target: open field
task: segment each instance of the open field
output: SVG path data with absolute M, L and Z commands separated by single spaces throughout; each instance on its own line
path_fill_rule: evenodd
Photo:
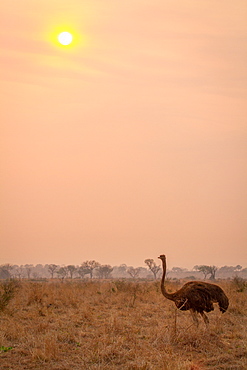
M 0 314 L 0 367 L 5 370 L 34 369 L 60 370 L 71 369 L 109 369 L 148 370 L 154 369 L 177 370 L 201 370 L 205 369 L 230 370 L 247 369 L 247 292 L 238 292 L 235 286 L 229 281 L 219 283 L 230 299 L 229 311 L 222 315 L 218 309 L 208 314 L 210 322 L 207 330 L 201 318 L 199 328 L 195 327 L 189 312 L 181 312 L 176 309 L 173 303 L 165 299 L 160 292 L 159 282 L 109 281 L 75 281 L 60 282 L 56 281 L 42 282 L 23 281 L 7 307 Z M 169 283 L 168 290 L 174 291 L 181 286 Z

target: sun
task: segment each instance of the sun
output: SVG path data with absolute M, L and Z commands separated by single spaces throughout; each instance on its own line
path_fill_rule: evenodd
M 86 35 L 82 34 L 81 30 L 79 26 L 73 25 L 67 22 L 60 22 L 56 25 L 50 26 L 47 30 L 46 35 L 46 39 L 57 48 L 65 52 L 75 52 L 81 47 L 85 48 L 88 43 Z
M 73 39 L 73 37 L 71 33 L 69 32 L 62 32 L 58 35 L 58 39 L 59 43 L 65 46 L 66 46 L 72 43 Z

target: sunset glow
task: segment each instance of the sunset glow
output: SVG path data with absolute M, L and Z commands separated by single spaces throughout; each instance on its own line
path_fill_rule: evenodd
M 24 264 L 33 263 L 79 264 L 85 260 L 96 260 L 103 264 L 141 266 L 146 258 L 156 259 L 159 254 L 167 254 L 169 267 L 176 266 L 190 268 L 196 265 L 235 266 L 239 264 L 245 267 L 247 259 L 247 236 L 246 229 L 247 207 L 247 114 L 246 110 L 247 88 L 247 2 L 243 0 L 207 1 L 174 1 L 152 0 L 141 1 L 51 0 L 33 1 L 23 0 L 13 2 L 4 0 L 1 4 L 2 21 L 0 30 L 1 86 L 0 138 L 1 154 L 1 210 L 0 214 L 2 251 L 0 263 Z

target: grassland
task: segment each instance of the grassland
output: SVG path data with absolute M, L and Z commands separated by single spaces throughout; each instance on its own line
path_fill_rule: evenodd
M 201 320 L 199 328 L 195 327 L 189 313 L 176 310 L 174 304 L 163 297 L 160 292 L 159 282 L 113 281 L 77 281 L 21 282 L 14 296 L 5 309 L 0 312 L 0 368 L 5 370 L 34 369 L 60 370 L 71 369 L 108 369 L 149 370 L 153 369 L 176 370 L 201 370 L 205 369 L 230 370 L 247 369 L 247 293 L 238 291 L 230 281 L 220 283 L 230 299 L 229 310 L 223 316 L 217 308 L 209 315 L 210 323 L 207 329 Z M 172 291 L 177 289 L 180 285 L 170 284 L 168 289 Z

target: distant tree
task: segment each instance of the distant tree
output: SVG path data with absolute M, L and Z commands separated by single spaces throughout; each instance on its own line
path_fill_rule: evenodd
M 77 272 L 79 276 L 83 279 L 85 276 L 85 275 L 90 274 L 90 270 L 82 266 L 81 266 L 77 268 Z
M 209 268 L 209 266 L 205 265 L 196 265 L 192 268 L 195 270 L 203 273 L 204 277 L 205 280 L 206 278 L 210 273 Z
M 127 265 L 125 264 L 121 264 L 118 268 L 119 272 L 124 274 L 125 272 L 126 274 L 127 269 Z
M 54 264 L 49 264 L 48 267 L 48 271 L 51 275 L 52 280 L 54 278 L 54 274 L 58 268 L 58 265 Z
M 113 268 L 109 265 L 100 265 L 99 267 L 98 265 L 96 272 L 97 270 L 97 276 L 101 279 L 105 279 L 110 278 L 111 273 L 113 270 Z
M 131 268 L 130 266 L 127 270 L 127 273 L 134 279 L 138 278 L 138 277 L 140 273 L 140 268 L 135 268 L 131 266 Z
M 39 273 L 37 272 L 33 272 L 32 275 L 34 279 L 39 279 L 40 277 Z
M 177 273 L 181 273 L 187 271 L 187 269 L 178 267 L 173 267 L 172 270 L 172 272 Z
M 242 270 L 242 266 L 240 265 L 236 265 L 234 269 L 236 271 L 241 271 Z
M 24 274 L 24 270 L 22 266 L 19 267 L 18 265 L 17 267 L 15 267 L 14 273 L 16 277 L 17 277 L 20 281 L 22 277 L 23 279 Z
M 116 267 L 117 273 L 120 277 L 121 276 L 125 277 L 127 273 L 127 270 L 128 268 L 126 264 L 121 264 L 120 266 Z
M 41 264 L 38 264 L 34 266 L 32 271 L 32 275 L 34 278 L 47 277 L 49 275 L 46 267 Z
M 13 270 L 13 265 L 6 263 L 8 264 L 4 264 L 0 266 L 0 278 L 3 279 L 10 279 L 12 275 L 11 271 Z
M 209 274 L 210 276 L 209 280 L 215 280 L 215 276 L 217 269 L 217 267 L 215 266 L 199 265 L 195 265 L 193 269 L 203 273 L 204 277 L 205 280 Z
M 149 270 L 145 267 L 138 267 L 139 269 L 139 276 L 143 278 L 146 278 L 148 276 L 149 272 Z
M 26 271 L 27 277 L 29 279 L 30 279 L 33 266 L 34 265 L 26 264 L 24 267 Z
M 242 268 L 241 271 L 241 275 L 246 278 L 247 276 L 247 268 Z
M 147 259 L 143 262 L 145 262 L 150 270 L 153 274 L 154 275 L 154 279 L 156 280 L 158 272 L 160 271 L 161 267 L 157 265 L 156 264 L 153 259 Z
M 61 267 L 57 270 L 57 274 L 59 278 L 63 280 L 67 275 L 68 273 L 68 269 L 65 267 Z
M 241 265 L 238 265 L 234 266 L 223 266 L 218 270 L 219 274 L 224 275 L 235 275 L 236 272 L 242 272 L 242 267 Z
M 234 273 L 235 270 L 233 266 L 225 266 L 227 265 L 221 267 L 220 266 L 219 273 L 224 274 L 230 274 Z
M 77 269 L 74 265 L 69 265 L 66 267 L 71 279 L 73 279 L 74 274 L 76 273 Z
M 112 274 L 114 278 L 128 277 L 126 276 L 128 276 L 127 272 L 127 268 L 128 268 L 126 264 L 122 264 L 119 266 L 115 266 L 114 265 Z
M 84 275 L 87 274 L 89 274 L 91 279 L 93 276 L 93 272 L 96 268 L 100 266 L 100 264 L 94 260 L 89 260 L 91 261 L 86 261 L 82 263 L 80 268 L 81 272 L 84 271 Z
M 225 277 L 231 277 L 235 275 L 236 275 L 236 270 L 234 266 L 223 266 L 221 267 L 220 267 L 218 271 L 219 275 L 223 275 Z
M 209 270 L 211 275 L 209 279 L 211 280 L 215 280 L 216 271 L 219 269 L 217 267 L 213 265 L 214 266 L 209 266 Z

